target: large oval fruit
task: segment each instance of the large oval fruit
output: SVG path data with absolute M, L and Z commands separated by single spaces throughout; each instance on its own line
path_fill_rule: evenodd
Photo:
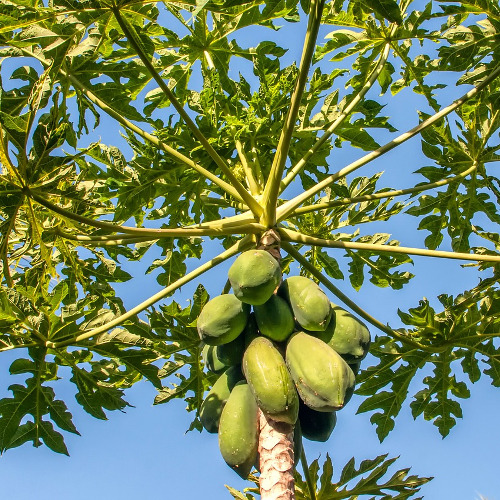
M 275 341 L 285 341 L 292 333 L 295 325 L 293 313 L 287 301 L 281 297 L 273 294 L 268 301 L 261 305 L 254 306 L 254 312 L 258 327 L 261 333 L 265 336 Z
M 274 420 L 294 424 L 298 416 L 299 402 L 295 386 L 281 354 L 269 339 L 261 336 L 254 339 L 247 348 L 244 355 L 242 367 L 247 381 L 260 408 Z
M 204 428 L 211 433 L 217 433 L 221 414 L 232 390 L 237 383 L 243 379 L 243 376 L 240 365 L 227 368 L 220 376 L 210 390 L 204 400 L 200 408 L 199 418 Z
M 329 438 L 335 427 L 337 420 L 336 412 L 322 412 L 311 409 L 306 404 L 300 404 L 299 415 L 300 427 L 303 437 L 309 440 L 321 442 L 326 442 Z
M 281 271 L 278 262 L 266 250 L 249 250 L 239 255 L 230 268 L 228 272 L 228 277 L 235 295 L 240 301 L 253 305 L 259 305 L 264 303 L 269 299 L 280 282 L 281 278 Z
M 221 415 L 219 425 L 219 446 L 222 456 L 228 465 L 243 478 L 247 478 L 256 460 L 258 443 L 258 406 L 247 382 L 240 382 L 234 386 Z
M 286 352 L 286 362 L 301 398 L 306 405 L 313 409 L 325 412 L 342 409 L 354 386 L 354 375 L 351 369 L 338 353 L 323 341 L 311 335 L 301 332 L 294 333 L 288 342 Z
M 197 320 L 197 327 L 200 337 L 206 344 L 213 345 L 218 345 L 230 342 L 236 338 L 243 330 L 247 322 L 250 311 L 250 306 L 243 303 L 231 294 L 226 294 L 217 296 L 205 304 Z
M 325 331 L 316 335 L 327 343 L 349 363 L 361 360 L 365 357 L 368 351 L 370 343 L 370 334 L 367 326 L 349 312 L 338 306 L 332 304 L 333 315 L 329 326 Z
M 245 338 L 244 332 L 235 339 L 228 343 L 223 344 L 216 346 L 216 350 L 218 359 L 227 366 L 233 366 L 231 365 L 241 364 L 243 355 L 245 348 Z
M 219 373 L 223 371 L 227 368 L 227 365 L 220 360 L 217 353 L 217 346 L 205 345 L 202 351 L 202 358 L 206 367 L 210 371 L 214 373 Z
M 324 331 L 327 327 L 332 314 L 330 302 L 327 296 L 315 282 L 303 276 L 292 276 L 283 281 L 279 289 L 278 293 L 287 300 L 291 307 L 296 320 L 303 329 L 314 331 Z

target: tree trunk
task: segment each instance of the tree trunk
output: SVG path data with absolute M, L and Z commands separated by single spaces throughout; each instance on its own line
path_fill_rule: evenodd
M 259 425 L 260 429 L 258 449 L 259 453 L 260 477 L 259 481 L 260 487 L 261 500 L 295 500 L 294 473 L 294 444 L 293 440 L 294 426 L 286 423 L 274 421 L 259 410 Z M 280 243 L 280 237 L 276 230 L 270 229 L 263 234 L 259 242 L 258 248 L 268 251 L 281 264 Z
M 259 481 L 260 487 L 261 500 L 295 500 L 294 477 L 293 425 L 274 421 L 259 410 L 259 421 L 260 427 L 259 444 L 260 466 L 260 477 Z

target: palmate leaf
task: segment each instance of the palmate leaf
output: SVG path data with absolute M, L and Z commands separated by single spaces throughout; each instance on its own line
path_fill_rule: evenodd
M 426 387 L 415 394 L 410 405 L 414 418 L 422 415 L 437 426 L 442 436 L 446 436 L 462 415 L 459 400 L 470 397 L 470 388 L 461 375 L 458 366 L 462 367 L 462 373 L 473 383 L 479 379 L 482 373 L 489 376 L 496 387 L 500 384 L 499 369 L 500 351 L 494 340 L 500 336 L 498 326 L 500 321 L 499 306 L 500 293 L 498 288 L 480 286 L 456 298 L 444 295 L 437 297 L 445 310 L 437 314 L 427 300 L 422 300 L 419 306 L 406 313 L 398 311 L 402 321 L 413 329 L 398 331 L 413 343 L 406 345 L 386 337 L 378 337 L 370 351 L 379 360 L 377 364 L 366 369 L 358 376 L 359 386 L 357 393 L 368 397 L 360 405 L 358 412 L 375 412 L 370 419 L 376 425 L 379 438 L 383 440 L 394 426 L 394 420 L 408 396 L 408 388 L 411 381 L 421 376 Z M 424 377 L 420 374 L 429 363 L 433 370 L 432 374 Z M 481 371 L 481 363 L 485 365 Z
M 433 478 L 420 477 L 413 475 L 408 475 L 410 469 L 402 469 L 392 473 L 389 469 L 398 458 L 387 458 L 387 455 L 382 455 L 372 460 L 363 460 L 357 469 L 353 457 L 344 467 L 337 482 L 333 483 L 333 463 L 328 453 L 322 466 L 321 475 L 319 475 L 320 469 L 319 461 L 315 460 L 309 467 L 309 474 L 315 489 L 315 499 L 320 500 L 338 500 L 347 499 L 351 500 L 370 496 L 371 499 L 404 499 L 411 498 L 420 491 L 421 486 Z M 296 487 L 298 500 L 307 500 L 311 498 L 306 481 L 296 472 Z M 389 478 L 385 478 L 387 474 L 392 474 Z
M 26 385 L 16 384 L 10 386 L 9 390 L 13 392 L 13 397 L 0 399 L 0 451 L 3 452 L 10 448 L 16 447 L 30 441 L 37 447 L 43 443 L 53 450 L 59 453 L 68 454 L 62 435 L 54 429 L 54 424 L 62 430 L 78 434 L 72 421 L 72 417 L 63 401 L 55 399 L 54 389 L 44 384 L 57 378 L 57 363 L 45 361 L 46 350 L 42 348 L 30 348 L 29 352 L 32 359 L 19 358 L 13 362 L 10 368 L 10 374 L 32 374 L 25 381 Z
M 297 500 L 355 500 L 359 498 L 366 498 L 384 500 L 395 499 L 402 500 L 414 497 L 426 483 L 433 479 L 432 477 L 421 477 L 409 474 L 410 469 L 406 468 L 392 472 L 393 466 L 398 458 L 387 458 L 387 455 L 382 455 L 374 459 L 362 461 L 356 469 L 354 457 L 343 467 L 338 481 L 334 482 L 334 471 L 332 459 L 327 452 L 325 460 L 321 466 L 317 458 L 310 464 L 307 471 L 307 480 L 296 469 L 295 474 L 295 496 Z M 233 498 L 240 500 L 251 500 L 256 498 L 253 493 L 258 494 L 258 488 L 247 488 L 242 492 L 226 485 Z M 259 479 L 251 475 L 249 480 L 257 484 Z M 311 485 L 313 492 L 309 489 Z
M 160 306 L 161 311 L 154 310 L 150 315 L 151 326 L 154 331 L 165 337 L 164 347 L 160 351 L 166 362 L 160 372 L 160 376 L 165 378 L 169 384 L 159 391 L 155 399 L 155 404 L 165 403 L 175 398 L 182 398 L 187 402 L 187 411 L 198 411 L 203 400 L 204 392 L 211 386 L 211 379 L 204 370 L 204 365 L 201 359 L 202 344 L 196 328 L 196 320 L 204 304 L 208 301 L 209 297 L 203 286 L 199 285 L 193 297 L 192 304 L 183 309 L 174 300 L 169 306 Z M 196 415 L 189 429 L 201 430 L 202 426 Z

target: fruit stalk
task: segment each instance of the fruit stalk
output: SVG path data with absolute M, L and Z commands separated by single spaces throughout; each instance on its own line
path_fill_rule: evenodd
M 294 455 L 293 436 L 294 426 L 283 422 L 277 422 L 259 410 L 259 424 L 260 428 L 258 449 L 259 453 L 260 478 L 259 479 L 261 500 L 295 500 L 294 470 Z M 279 262 L 281 261 L 279 232 L 271 228 L 263 234 L 259 242 L 258 249 L 266 250 Z
M 261 500 L 295 500 L 294 473 L 293 426 L 283 422 L 276 422 L 259 410 L 259 420 L 260 430 L 258 447 L 260 459 L 260 488 Z

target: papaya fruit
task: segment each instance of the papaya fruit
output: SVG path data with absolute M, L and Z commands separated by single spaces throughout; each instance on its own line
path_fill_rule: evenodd
M 264 303 L 269 299 L 280 282 L 281 278 L 281 272 L 279 264 L 266 250 L 249 250 L 239 255 L 231 266 L 228 272 L 228 277 L 235 296 L 240 300 L 245 303 L 253 305 L 260 305 Z
M 229 366 L 241 364 L 245 348 L 245 343 L 244 330 L 243 333 L 230 342 L 216 346 L 216 353 L 217 357 L 224 365 Z
M 214 373 L 220 373 L 226 369 L 227 365 L 221 361 L 217 354 L 217 346 L 204 345 L 202 352 L 202 358 L 206 367 L 210 371 Z
M 291 307 L 297 323 L 304 329 L 312 331 L 324 331 L 327 327 L 330 321 L 332 314 L 331 305 L 329 299 L 323 291 L 314 281 L 302 276 L 292 276 L 283 281 L 278 290 L 278 294 L 287 300 Z
M 290 336 L 294 329 L 295 323 L 293 313 L 286 300 L 279 296 L 273 294 L 268 301 L 261 305 L 256 305 L 253 307 L 257 324 L 261 334 L 277 342 L 284 341 Z
M 361 360 L 366 356 L 370 345 L 370 334 L 368 329 L 364 323 L 363 323 L 350 313 L 337 305 L 332 304 L 332 309 L 333 313 L 330 323 L 324 332 L 321 332 L 315 335 L 328 344 L 349 363 Z
M 295 332 L 289 339 L 286 350 L 286 363 L 293 379 L 300 397 L 305 404 L 314 410 L 328 412 L 341 409 L 346 402 L 346 395 L 352 394 L 355 380 L 354 374 L 343 358 L 327 344 L 317 337 L 301 332 Z
M 219 448 L 222 456 L 226 463 L 244 479 L 247 478 L 256 460 L 257 454 L 259 429 L 258 420 L 258 406 L 248 384 L 241 380 L 233 388 L 222 411 L 219 424 Z
M 243 333 L 245 345 L 245 350 L 253 339 L 261 335 L 260 334 L 255 317 L 254 312 L 251 312 Z
M 218 345 L 227 343 L 235 339 L 243 331 L 248 319 L 250 311 L 250 306 L 243 303 L 231 294 L 224 294 L 213 298 L 205 304 L 198 317 L 197 322 L 197 329 L 200 337 L 207 345 Z
M 274 420 L 292 424 L 296 422 L 298 416 L 299 402 L 295 387 L 282 355 L 270 340 L 265 337 L 261 336 L 255 338 L 248 346 L 243 357 L 242 370 L 260 409 Z
M 303 437 L 309 440 L 321 442 L 326 442 L 329 438 L 335 427 L 337 420 L 336 411 L 326 412 L 322 412 L 311 409 L 302 402 L 299 409 L 299 419 L 301 432 Z
M 203 402 L 200 408 L 199 417 L 204 428 L 210 433 L 217 433 L 221 414 L 230 394 L 236 383 L 242 380 L 243 376 L 240 365 L 236 365 L 228 368 L 221 374 L 208 393 Z

